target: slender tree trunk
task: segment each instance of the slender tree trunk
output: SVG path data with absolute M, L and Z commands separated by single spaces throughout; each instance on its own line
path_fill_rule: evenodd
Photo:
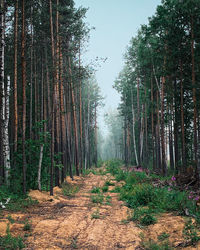
M 49 0 L 49 6 L 50 22 L 51 40 L 52 59 L 53 67 L 53 72 L 54 70 L 53 76 L 52 93 L 52 97 L 51 122 L 51 159 L 50 178 L 50 194 L 52 197 L 53 193 L 53 189 L 54 171 L 54 152 L 55 134 L 55 123 L 54 125 L 55 117 L 55 65 L 54 61 L 55 59 L 54 40 L 53 26 L 52 13 L 52 2 L 53 1 Z
M 165 141 L 164 124 L 164 89 L 165 81 L 165 77 L 162 77 L 162 81 L 161 98 L 161 139 L 162 155 L 162 174 L 165 175 L 166 175 L 166 171 L 167 171 L 166 167 L 166 163 L 165 146 Z
M 40 149 L 40 155 L 38 169 L 38 190 L 41 191 L 41 172 L 42 164 L 43 154 L 44 144 L 41 144 Z
M 30 119 L 29 123 L 30 121 L 29 128 L 29 136 L 31 140 L 32 138 L 32 134 L 33 118 L 33 25 L 32 21 L 33 13 L 33 7 L 31 7 L 31 25 L 30 23 L 31 27 L 31 46 L 30 57 L 31 57 L 30 59 L 31 63 L 30 61 L 31 66 L 30 81 Z
M 74 93 L 73 87 L 72 76 L 71 63 L 70 56 L 68 56 L 69 71 L 70 79 L 70 86 L 71 96 L 73 115 L 74 134 L 75 138 L 75 150 L 76 162 L 75 166 L 76 164 L 76 173 L 78 177 L 79 175 L 79 162 L 78 145 L 78 137 L 77 124 L 76 111 L 76 107 Z
M 9 187 L 10 181 L 10 155 L 9 136 L 8 129 L 9 121 L 10 109 L 9 104 L 10 86 L 10 76 L 8 76 L 7 81 L 7 88 L 5 82 L 3 85 L 3 93 L 2 104 L 3 112 L 2 116 L 3 120 L 3 153 L 4 159 L 5 177 L 6 183 Z
M 26 136 L 26 70 L 25 51 L 25 0 L 22 0 L 22 47 L 21 52 L 22 70 L 22 88 L 23 96 L 22 94 L 23 104 L 23 108 L 22 127 L 22 147 L 23 165 L 23 193 L 26 194 L 26 154 L 25 150 Z
M 154 106 L 153 108 L 154 100 L 153 85 L 153 80 L 151 76 L 151 102 L 152 106 L 151 115 L 151 121 L 152 137 L 152 146 L 153 162 L 153 169 L 155 172 L 155 141 L 154 126 Z
M 183 170 L 187 169 L 186 168 L 186 164 L 185 151 L 185 131 L 184 124 L 185 126 L 184 121 L 184 107 L 183 109 L 184 102 L 184 98 L 183 81 L 183 71 L 182 60 L 180 63 L 181 77 L 180 81 L 181 87 L 181 126 L 182 142 L 182 160 Z
M 17 90 L 17 60 L 18 42 L 18 0 L 16 0 L 15 5 L 15 13 L 14 30 L 14 153 L 18 152 L 17 151 L 18 133 L 18 104 L 17 97 L 18 99 Z
M 79 44 L 79 120 L 80 120 L 79 124 L 80 128 L 79 126 L 80 134 L 80 164 L 81 174 L 83 171 L 83 134 L 82 129 L 83 131 L 82 126 L 82 93 L 81 76 L 81 59 L 80 42 Z
M 60 59 L 59 63 L 60 67 L 60 75 L 59 73 L 60 79 L 60 105 L 61 111 L 60 115 L 61 125 L 61 135 L 62 153 L 62 161 L 64 166 L 62 172 L 62 182 L 63 182 L 66 175 L 67 168 L 66 167 L 67 162 L 66 157 L 67 152 L 66 151 L 66 143 L 67 145 L 66 136 L 66 128 L 65 117 L 65 113 L 64 104 L 65 106 L 64 97 L 63 80 L 63 61 L 61 49 L 61 45 L 60 47 Z
M 195 67 L 194 50 L 194 32 L 193 15 L 191 18 L 191 48 L 192 66 L 192 82 L 193 100 L 193 114 L 194 132 L 194 158 L 197 164 L 197 111 L 196 96 L 195 75 Z
M 4 0 L 1 0 L 0 3 L 0 138 L 2 142 L 3 138 L 3 127 L 2 112 L 3 114 L 2 105 L 2 97 L 3 99 L 2 92 L 4 84 L 4 69 L 5 43 L 5 17 Z M 2 143 L 0 143 L 0 184 L 3 183 L 4 174 L 4 170 L 3 165 L 4 164 L 3 159 L 3 147 Z
M 139 77 L 137 80 L 137 117 L 138 127 L 139 139 L 141 135 L 141 130 L 140 115 L 141 117 L 140 110 L 140 101 L 139 90 L 140 92 L 139 85 Z M 141 164 L 141 159 L 140 155 L 141 149 L 141 142 L 142 141 L 138 140 L 138 161 L 140 166 Z
M 133 102 L 133 92 L 131 88 L 131 93 L 132 107 L 132 114 L 133 126 L 132 124 L 133 132 L 133 140 L 134 152 L 137 166 L 139 165 L 137 153 L 136 143 L 135 136 L 135 114 Z
M 160 144 L 160 121 L 159 106 L 159 90 L 157 90 L 157 121 L 156 130 L 157 146 L 156 144 L 157 150 L 157 168 L 159 171 L 160 173 L 161 171 L 161 159 Z

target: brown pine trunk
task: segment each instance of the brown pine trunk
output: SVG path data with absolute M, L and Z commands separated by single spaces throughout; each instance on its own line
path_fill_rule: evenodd
M 155 170 L 155 141 L 154 126 L 154 109 L 153 105 L 154 101 L 153 84 L 153 80 L 151 76 L 151 102 L 152 106 L 151 115 L 151 121 L 152 137 L 152 146 L 153 162 L 153 170 Z
M 18 152 L 17 151 L 18 132 L 18 110 L 17 93 L 17 60 L 18 42 L 18 0 L 16 0 L 15 5 L 15 15 L 14 32 L 14 153 Z
M 167 171 L 166 167 L 166 163 L 165 148 L 165 140 L 164 123 L 164 89 L 165 81 L 165 77 L 162 77 L 162 81 L 161 98 L 161 140 L 162 156 L 162 166 L 161 164 L 162 170 L 162 174 L 165 175 L 166 175 L 166 171 Z
M 70 56 L 68 56 L 69 76 L 70 74 L 70 86 L 71 96 L 73 116 L 74 133 L 75 139 L 75 151 L 76 163 L 75 161 L 76 169 L 76 173 L 78 177 L 79 175 L 79 162 L 78 145 L 78 141 L 77 124 L 76 111 L 76 107 L 74 93 L 72 80 L 72 76 L 71 63 Z
M 25 0 L 22 0 L 22 37 L 21 52 L 22 70 L 22 90 L 23 108 L 22 127 L 22 147 L 23 165 L 23 193 L 26 194 L 26 155 L 25 151 L 26 133 L 26 70 L 25 51 Z
M 160 144 L 160 120 L 159 109 L 160 111 L 159 106 L 159 90 L 157 90 L 157 118 L 156 133 L 156 141 L 157 139 L 156 143 L 157 159 L 157 168 L 160 173 L 161 171 L 161 159 Z
M 56 107 L 55 111 L 56 125 L 56 151 L 58 154 L 61 150 L 60 145 L 60 105 L 59 86 L 59 12 L 58 10 L 59 0 L 57 0 L 56 3 L 57 7 L 56 8 L 56 54 L 55 71 L 56 69 L 55 75 L 56 73 L 55 86 L 55 102 Z M 58 167 L 56 167 L 55 170 L 55 185 L 58 186 L 60 185 L 60 179 L 59 181 L 60 172 Z M 59 162 L 58 163 L 59 165 Z
M 66 166 L 67 162 L 66 155 L 67 154 L 66 149 L 66 143 L 67 145 L 66 136 L 66 127 L 65 120 L 64 97 L 63 80 L 63 61 L 61 47 L 60 45 L 60 58 L 59 63 L 60 69 L 59 73 L 60 71 L 59 77 L 60 75 L 60 105 L 61 111 L 60 115 L 61 125 L 61 138 L 62 156 L 62 161 L 64 166 L 62 170 L 62 180 L 61 180 L 63 183 L 65 176 L 66 178 L 66 170 L 67 170 Z
M 52 93 L 52 97 L 51 122 L 51 159 L 50 178 L 50 195 L 53 195 L 53 189 L 54 171 L 54 151 L 55 133 L 55 123 L 54 125 L 55 117 L 55 79 L 55 72 L 53 74 Z M 54 62 L 55 58 L 54 41 L 53 27 L 52 12 L 52 2 L 53 1 L 49 0 L 49 6 L 50 22 L 51 40 L 52 61 L 53 65 L 53 71 L 55 71 L 55 64 Z
M 79 45 L 79 122 L 80 138 L 80 164 L 81 174 L 83 171 L 83 134 L 82 129 L 83 131 L 82 126 L 82 94 L 81 77 L 81 57 L 80 46 L 80 42 Z

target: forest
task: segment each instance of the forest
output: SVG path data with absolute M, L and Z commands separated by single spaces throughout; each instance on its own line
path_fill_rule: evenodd
M 98 117 L 105 101 L 96 77 L 97 66 L 93 63 L 86 64 L 83 58 L 88 45 L 92 28 L 85 20 L 88 9 L 84 7 L 76 7 L 75 0 L 0 0 L 0 233 L 0 249 L 53 249 L 142 249 L 146 250 L 189 249 L 199 249 L 200 231 L 200 107 L 200 0 L 162 0 L 154 15 L 148 18 L 148 23 L 139 27 L 137 34 L 131 38 L 124 54 L 124 65 L 113 83 L 113 87 L 119 94 L 121 99 L 117 109 L 105 113 L 104 119 L 109 131 L 106 137 L 99 125 Z M 96 64 L 101 63 L 96 58 Z
M 0 133 L 0 183 L 9 185 L 16 191 L 25 193 L 30 189 L 41 189 L 45 187 L 53 194 L 53 187 L 61 184 L 67 175 L 73 176 L 74 172 L 78 175 L 93 164 L 97 164 L 97 108 L 101 103 L 102 99 L 98 85 L 95 79 L 93 65 L 82 66 L 81 54 L 89 35 L 89 29 L 83 20 L 86 12 L 84 8 L 75 9 L 73 1 L 1 1 L 1 52 L 0 56 L 1 60 L 1 93 L 0 106 L 1 110 Z

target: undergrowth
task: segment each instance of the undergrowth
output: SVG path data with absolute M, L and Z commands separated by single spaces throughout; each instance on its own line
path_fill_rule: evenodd
M 170 177 L 162 178 L 156 175 L 146 175 L 145 172 L 128 172 L 121 168 L 122 165 L 120 161 L 116 160 L 111 160 L 106 163 L 107 171 L 111 173 L 115 178 L 118 182 L 123 181 L 124 183 L 122 187 L 117 186 L 113 192 L 119 192 L 120 200 L 124 200 L 128 207 L 133 209 L 133 213 L 130 219 L 135 221 L 141 225 L 148 225 L 156 223 L 156 215 L 160 213 L 167 212 L 175 212 L 177 215 L 186 216 L 184 215 L 196 217 L 196 226 L 200 226 L 200 210 L 197 206 L 195 201 L 188 199 L 188 193 L 185 191 L 181 191 L 177 189 L 173 186 L 169 188 L 170 187 L 155 187 L 152 185 L 152 181 L 159 178 L 165 180 Z
M 77 185 L 65 182 L 62 184 L 62 189 L 63 195 L 70 197 L 73 197 L 80 189 L 81 188 Z
M 10 232 L 9 223 L 7 226 L 6 235 L 4 236 L 0 236 L 0 249 L 10 250 L 19 249 L 23 249 L 25 246 L 23 242 L 23 239 L 20 237 L 13 237 Z

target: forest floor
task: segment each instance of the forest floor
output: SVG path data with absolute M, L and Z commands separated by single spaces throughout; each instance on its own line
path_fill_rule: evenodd
M 6 235 L 7 224 L 12 221 L 10 224 L 10 231 L 13 236 L 20 236 L 25 238 L 25 249 L 88 249 L 94 250 L 97 249 L 101 250 L 108 249 L 146 249 L 142 247 L 142 241 L 151 239 L 157 242 L 160 235 L 169 235 L 169 242 L 174 246 L 179 246 L 183 241 L 183 237 L 182 233 L 184 226 L 184 220 L 181 216 L 177 216 L 172 214 L 162 214 L 157 219 L 157 223 L 153 225 L 142 227 L 138 227 L 135 222 L 127 220 L 132 210 L 125 206 L 124 201 L 119 201 L 117 193 L 111 191 L 118 186 L 123 185 L 123 182 L 117 182 L 111 174 L 107 173 L 104 175 L 98 173 L 94 174 L 91 173 L 84 177 L 75 177 L 74 181 L 67 179 L 68 183 L 78 187 L 79 191 L 74 194 L 69 196 L 63 195 L 62 189 L 58 188 L 54 188 L 54 194 L 53 199 L 47 192 L 31 191 L 29 195 L 34 199 L 37 199 L 39 203 L 27 209 L 23 212 L 13 212 L 4 211 L 0 221 L 0 235 Z M 109 184 L 107 192 L 97 192 L 105 185 L 106 181 Z M 190 246 L 183 249 L 200 249 L 200 244 L 194 247 Z M 157 249 L 169 249 L 167 248 L 154 248 Z

